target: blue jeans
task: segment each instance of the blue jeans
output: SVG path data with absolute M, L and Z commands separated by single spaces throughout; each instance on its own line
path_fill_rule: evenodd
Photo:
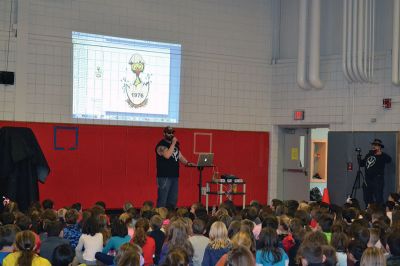
M 157 207 L 166 207 L 172 209 L 176 208 L 178 193 L 178 178 L 164 177 L 157 177 L 158 194 L 157 203 Z

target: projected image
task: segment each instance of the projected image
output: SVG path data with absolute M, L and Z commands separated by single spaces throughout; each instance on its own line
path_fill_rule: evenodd
M 131 58 L 129 63 L 132 71 L 135 75 L 134 81 L 130 81 L 124 78 L 124 90 L 127 97 L 127 101 L 130 106 L 135 108 L 139 108 L 147 104 L 150 85 L 150 74 L 145 75 L 145 80 L 143 83 L 140 77 L 141 73 L 143 78 L 143 74 L 145 66 L 145 62 L 140 54 L 134 54 Z
M 177 123 L 179 119 L 180 63 L 181 65 L 181 46 L 177 44 L 164 43 L 136 40 L 76 32 L 72 32 L 73 48 L 73 118 L 116 120 Z

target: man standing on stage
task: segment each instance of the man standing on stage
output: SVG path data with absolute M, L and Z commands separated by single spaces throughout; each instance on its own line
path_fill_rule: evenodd
M 366 206 L 371 203 L 377 203 L 381 205 L 384 203 L 383 200 L 384 176 L 384 172 L 385 164 L 391 163 L 391 157 L 385 153 L 381 149 L 385 147 L 380 139 L 375 139 L 371 144 L 372 148 L 362 161 L 361 159 L 360 165 L 365 167 L 365 179 L 366 183 L 363 188 L 364 190 L 364 199 Z
M 155 149 L 156 153 L 157 175 L 157 182 L 158 190 L 157 207 L 163 207 L 174 208 L 176 207 L 178 192 L 179 163 L 179 162 L 187 166 L 193 166 L 183 155 L 180 150 L 178 139 L 174 136 L 175 130 L 169 126 L 164 128 L 163 132 L 164 138 L 157 144 Z

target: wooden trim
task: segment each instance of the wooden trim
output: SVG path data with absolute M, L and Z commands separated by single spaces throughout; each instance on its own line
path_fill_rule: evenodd
M 328 179 L 327 172 L 327 167 L 328 159 L 327 161 L 328 151 L 328 144 L 326 139 L 322 140 L 323 139 L 316 139 L 311 141 L 310 154 L 310 172 L 309 179 L 310 177 L 310 182 L 318 182 L 322 183 L 323 182 L 327 182 L 327 177 Z M 325 145 L 324 149 L 324 154 L 320 156 L 322 157 L 321 160 L 322 160 L 324 156 L 324 166 L 325 168 L 321 174 L 322 179 L 313 179 L 312 177 L 314 170 L 314 148 L 316 143 L 320 143 Z
M 312 179 L 311 177 L 310 182 L 311 183 L 327 183 L 327 180 L 325 179 Z
M 392 161 L 395 161 L 397 166 L 396 169 L 396 175 L 397 179 L 396 181 L 397 185 L 396 192 L 400 192 L 400 175 L 399 177 L 400 169 L 400 141 L 399 134 L 400 132 L 396 132 L 396 144 L 397 142 L 396 148 L 397 146 L 396 153 L 396 159 Z

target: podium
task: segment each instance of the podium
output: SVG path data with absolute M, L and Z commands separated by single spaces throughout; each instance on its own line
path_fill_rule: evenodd
M 217 179 L 206 183 L 206 194 L 205 192 L 206 200 L 206 210 L 209 206 L 209 195 L 216 195 L 220 205 L 223 201 L 223 196 L 227 196 L 230 200 L 234 196 L 241 196 L 242 198 L 243 209 L 245 209 L 246 199 L 246 182 L 242 179 Z M 212 189 L 216 187 L 216 191 Z M 241 189 L 237 189 L 240 187 L 241 185 Z
M 213 165 L 207 166 L 203 166 L 193 165 L 191 166 L 186 166 L 188 167 L 195 168 L 199 171 L 198 188 L 198 202 L 201 203 L 202 186 L 202 173 L 205 167 L 206 168 L 211 168 L 215 166 Z

